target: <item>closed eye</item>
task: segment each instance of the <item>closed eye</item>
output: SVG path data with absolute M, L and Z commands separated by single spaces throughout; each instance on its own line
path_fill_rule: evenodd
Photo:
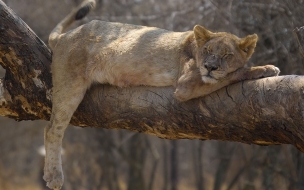
M 226 59 L 234 55 L 234 53 L 232 51 L 231 53 L 227 53 L 222 56 L 222 58 Z
M 205 52 L 210 55 L 211 54 L 211 50 L 209 46 L 208 47 L 204 47 L 204 52 Z

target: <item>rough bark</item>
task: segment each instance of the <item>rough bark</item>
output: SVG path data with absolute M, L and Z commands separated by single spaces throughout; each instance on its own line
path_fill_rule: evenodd
M 88 126 L 115 129 L 124 129 L 156 135 L 161 138 L 174 139 L 211 139 L 242 142 L 249 144 L 253 143 L 262 145 L 279 144 L 292 144 L 304 153 L 304 130 L 302 126 L 304 114 L 304 77 L 298 76 L 281 76 L 256 80 L 246 81 L 229 86 L 205 97 L 181 103 L 175 100 L 173 95 L 174 87 L 144 87 L 120 88 L 108 85 L 95 85 L 91 87 L 72 119 L 71 124 L 84 127 Z M 21 19 L 0 0 L 0 63 L 6 70 L 5 78 L 0 80 L 0 115 L 12 118 L 16 120 L 34 120 L 41 119 L 48 120 L 51 112 L 51 76 L 50 71 L 51 55 L 50 51 L 45 45 Z M 300 34 L 303 36 L 303 30 Z
M 51 52 L 45 45 L 25 23 L 10 9 L 0 0 L 0 63 L 6 71 L 5 78 L 0 81 L 0 115 L 1 115 L 13 118 L 17 120 L 24 120 L 45 119 L 49 118 L 51 103 L 50 99 L 51 97 L 50 91 L 51 87 L 51 76 L 50 72 Z

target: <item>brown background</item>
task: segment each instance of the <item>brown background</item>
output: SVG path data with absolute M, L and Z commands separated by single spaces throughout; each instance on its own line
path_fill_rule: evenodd
M 123 190 L 197 190 L 208 189 L 220 190 L 233 189 L 240 190 L 269 189 L 299 189 L 300 183 L 304 183 L 304 172 L 301 173 L 300 166 L 304 164 L 304 155 L 291 146 L 287 145 L 265 147 L 237 143 L 213 141 L 183 140 L 174 141 L 164 140 L 151 136 L 124 131 L 73 127 L 69 127 L 64 138 L 64 163 L 65 179 L 64 190 L 88 190 L 92 189 Z M 152 26 L 178 31 L 191 30 L 195 24 L 200 24 L 214 31 L 227 31 L 242 37 L 256 32 L 260 38 L 255 53 L 250 61 L 249 65 L 273 64 L 279 67 L 283 74 L 304 74 L 303 59 L 298 50 L 298 46 L 292 31 L 297 27 L 304 26 L 304 2 L 300 0 L 289 1 L 279 0 L 230 0 L 224 1 L 216 0 L 99 0 L 97 9 L 85 19 L 77 24 L 84 23 L 94 19 Z M 44 189 L 45 184 L 42 180 L 43 157 L 39 155 L 38 150 L 43 144 L 43 127 L 47 125 L 45 121 L 23 122 L 16 122 L 7 118 L 0 117 L 0 190 L 27 190 Z M 80 0 L 4 0 L 36 33 L 43 41 L 47 42 L 48 35 L 55 25 L 74 7 L 79 4 Z M 4 71 L 0 69 L 0 76 L 4 76 Z

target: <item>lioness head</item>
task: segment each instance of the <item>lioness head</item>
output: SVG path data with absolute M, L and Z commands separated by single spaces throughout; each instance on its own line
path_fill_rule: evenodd
M 208 30 L 201 26 L 197 25 L 194 28 L 194 34 L 197 46 L 196 58 L 197 62 L 197 67 L 199 68 L 202 79 L 205 83 L 216 83 L 217 81 L 222 79 L 230 73 L 235 71 L 240 68 L 244 66 L 253 53 L 255 48 L 258 37 L 256 34 L 246 36 L 245 38 L 239 38 L 232 34 L 224 32 L 214 33 Z

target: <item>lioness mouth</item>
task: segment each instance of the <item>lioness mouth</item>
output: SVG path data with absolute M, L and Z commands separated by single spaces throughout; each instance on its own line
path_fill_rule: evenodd
M 215 79 L 212 75 L 211 71 L 210 70 L 206 76 L 207 77 L 209 77 Z

